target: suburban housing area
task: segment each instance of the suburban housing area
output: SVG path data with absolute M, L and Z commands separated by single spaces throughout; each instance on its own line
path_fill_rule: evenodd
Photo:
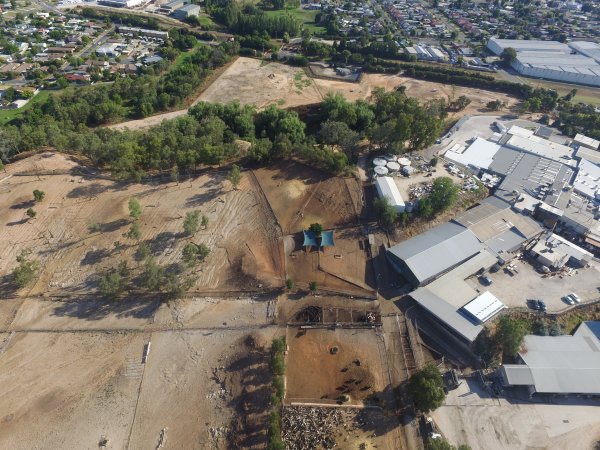
M 72 449 L 463 450 L 600 449 L 600 7 L 595 1 L 351 0 L 260 0 L 0 0 L 0 449 Z

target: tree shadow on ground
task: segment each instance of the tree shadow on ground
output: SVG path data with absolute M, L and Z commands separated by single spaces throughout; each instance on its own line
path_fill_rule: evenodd
M 222 189 L 219 185 L 218 187 L 213 187 L 202 193 L 197 194 L 192 196 L 187 199 L 186 198 L 185 207 L 189 208 L 202 206 L 218 197 L 222 193 Z
M 24 218 L 20 220 L 7 223 L 6 226 L 11 226 L 22 225 L 28 222 L 29 219 L 28 218 Z
M 78 186 L 73 189 L 67 193 L 66 197 L 70 199 L 87 198 L 92 198 L 97 196 L 109 190 L 111 188 L 107 185 L 102 184 L 95 182 L 79 186 Z
M 161 232 L 152 239 L 147 241 L 150 247 L 151 254 L 156 256 L 161 254 L 171 247 L 175 244 L 177 239 L 184 237 L 183 233 L 165 232 Z
M 7 298 L 13 296 L 17 292 L 19 288 L 14 282 L 13 275 L 11 274 L 6 274 L 1 276 L 0 277 L 0 290 L 3 298 Z
M 53 316 L 64 317 L 72 317 L 92 321 L 101 319 L 113 314 L 118 318 L 122 318 L 129 317 L 143 319 L 148 319 L 152 318 L 162 302 L 158 298 L 139 297 L 134 298 L 112 300 L 106 299 L 78 300 L 62 302 L 56 307 L 52 313 Z
M 271 384 L 272 377 L 269 362 L 269 350 L 257 347 L 249 336 L 245 341 L 244 351 L 226 367 L 226 373 L 231 377 L 232 383 L 238 385 L 232 387 L 232 392 L 237 392 L 229 402 L 228 406 L 239 412 L 232 421 L 229 439 L 230 448 L 265 448 L 266 442 L 267 419 L 270 408 L 270 398 L 273 391 Z
M 27 200 L 10 206 L 10 209 L 27 209 L 32 208 L 35 204 L 36 203 L 35 200 L 31 199 L 32 200 Z
M 94 232 L 95 231 L 104 232 L 108 232 L 107 233 L 116 231 L 130 223 L 128 219 L 123 218 L 119 219 L 109 222 L 103 223 L 99 223 L 90 225 L 90 231 Z
M 91 250 L 87 252 L 82 260 L 81 259 L 80 265 L 93 265 L 103 260 L 103 259 L 111 256 L 112 252 L 106 249 L 100 249 L 96 250 Z

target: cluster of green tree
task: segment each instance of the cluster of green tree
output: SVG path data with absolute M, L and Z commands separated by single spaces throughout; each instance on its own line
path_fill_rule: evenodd
M 284 382 L 283 377 L 285 373 L 285 361 L 284 356 L 286 345 L 285 338 L 276 338 L 272 340 L 271 351 L 271 359 L 270 364 L 273 377 L 272 383 L 273 391 L 271 398 L 271 403 L 274 409 L 269 415 L 268 440 L 267 449 L 272 450 L 281 450 L 285 449 L 281 434 L 281 419 L 278 411 L 285 394 L 284 389 Z
M 16 259 L 19 264 L 13 271 L 13 280 L 16 285 L 21 288 L 26 286 L 32 282 L 36 275 L 39 269 L 39 262 L 30 260 L 31 250 L 29 249 L 25 249 L 20 252 Z
M 91 133 L 86 128 L 113 122 L 125 117 L 145 117 L 155 112 L 174 107 L 190 96 L 200 85 L 213 68 L 223 65 L 238 49 L 236 44 L 225 43 L 215 47 L 201 46 L 165 75 L 158 77 L 147 76 L 118 78 L 113 84 L 83 88 L 69 88 L 60 95 L 51 95 L 44 101 L 31 106 L 20 118 L 14 120 L 6 129 L 7 136 L 11 137 L 16 151 L 24 151 L 49 146 L 53 146 L 60 149 L 78 151 L 85 148 L 88 143 L 97 150 L 100 144 L 109 142 L 113 143 L 116 137 L 106 130 L 100 130 L 96 133 Z M 118 141 L 131 141 L 130 137 Z
M 459 186 L 454 183 L 450 177 L 439 177 L 434 180 L 432 187 L 432 189 L 428 195 L 419 199 L 417 206 L 416 212 L 418 216 L 428 219 L 448 209 L 455 204 L 458 198 Z
M 277 51 L 277 46 L 272 43 L 269 33 L 265 31 L 261 33 L 255 32 L 249 35 L 236 36 L 235 39 L 239 44 L 241 48 L 240 51 L 244 49 L 250 49 L 257 50 L 262 52 L 269 51 Z
M 211 0 L 205 3 L 207 11 L 219 22 L 223 24 L 233 33 L 241 35 L 250 35 L 256 33 L 266 32 L 272 37 L 281 39 L 286 32 L 289 36 L 295 36 L 299 34 L 301 28 L 301 24 L 293 15 L 288 13 L 273 15 L 268 15 L 263 11 L 254 5 L 249 4 L 242 5 L 234 0 Z
M 471 447 L 465 444 L 462 444 L 457 447 L 452 445 L 447 441 L 443 439 L 437 438 L 439 439 L 429 439 L 425 445 L 425 450 L 471 450 Z
M 417 409 L 424 413 L 434 410 L 443 404 L 445 397 L 444 385 L 441 373 L 435 365 L 431 364 L 427 364 L 426 366 L 410 378 L 407 387 L 407 392 L 411 397 Z
M 251 142 L 248 156 L 258 162 L 268 162 L 294 155 L 315 166 L 334 173 L 344 172 L 350 161 L 356 160 L 359 138 L 368 137 L 374 149 L 401 152 L 406 148 L 419 149 L 431 144 L 440 132 L 445 112 L 436 101 L 421 106 L 416 99 L 408 98 L 400 91 L 386 93 L 381 89 L 374 92 L 374 103 L 370 104 L 364 101 L 349 102 L 339 95 L 328 95 L 313 116 L 309 125 L 311 132 L 307 135 L 307 123 L 301 119 L 296 112 L 277 108 L 274 104 L 258 112 L 252 106 L 241 106 L 237 103 L 223 104 L 200 103 L 192 108 L 187 116 L 166 122 L 145 132 L 118 132 L 103 128 L 89 129 L 88 126 L 101 124 L 126 114 L 121 98 L 132 94 L 148 101 L 147 86 L 140 86 L 124 79 L 116 81 L 114 85 L 79 91 L 68 91 L 64 96 L 52 98 L 26 113 L 19 127 L 11 126 L 3 130 L 9 158 L 16 152 L 49 146 L 86 155 L 97 165 L 109 168 L 118 176 L 140 179 L 149 171 L 162 171 L 191 172 L 198 164 L 218 164 L 239 153 L 235 139 L 243 139 Z M 166 81 L 161 87 L 169 86 Z
M 149 16 L 140 16 L 119 12 L 105 11 L 87 7 L 83 7 L 79 13 L 81 16 L 99 21 L 103 21 L 109 24 L 117 23 L 121 25 L 151 29 L 156 30 L 161 30 L 160 22 L 157 18 Z
M 500 361 L 501 355 L 512 357 L 516 356 L 522 343 L 525 334 L 529 331 L 527 322 L 520 319 L 512 319 L 507 316 L 502 316 L 497 322 L 495 330 L 492 332 L 489 328 L 485 328 L 475 341 L 474 350 L 486 367 L 497 365 Z
M 395 62 L 375 59 L 372 64 L 367 64 L 365 68 L 374 72 L 395 73 L 402 70 L 404 75 L 411 77 L 448 84 L 485 89 L 514 95 L 524 100 L 521 110 L 531 112 L 550 112 L 557 106 L 559 98 L 558 93 L 554 90 L 542 88 L 533 88 L 528 85 L 499 80 L 489 75 L 457 69 L 408 63 Z
M 580 103 L 574 105 L 569 102 L 563 102 L 559 107 L 559 117 L 553 125 L 560 128 L 565 135 L 574 136 L 578 133 L 581 133 L 592 138 L 600 140 L 600 114 L 594 106 Z

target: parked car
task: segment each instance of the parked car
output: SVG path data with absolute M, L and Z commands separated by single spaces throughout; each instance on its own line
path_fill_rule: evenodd
M 488 286 L 492 284 L 492 280 L 487 276 L 485 275 L 483 275 L 478 278 L 483 285 Z
M 530 308 L 535 310 L 539 310 L 540 308 L 539 303 L 538 305 L 538 300 L 532 299 L 531 300 L 527 300 L 527 303 Z
M 571 296 L 572 295 L 566 295 L 568 296 L 564 296 L 563 299 L 566 303 L 570 305 L 574 305 L 575 303 L 575 302 Z
M 575 303 L 579 303 L 581 302 L 581 298 L 575 293 L 571 293 L 570 296 L 574 301 Z

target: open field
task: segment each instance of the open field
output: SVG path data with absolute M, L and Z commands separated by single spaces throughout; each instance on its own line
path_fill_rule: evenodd
M 386 386 L 383 364 L 381 360 L 383 355 L 380 341 L 374 330 L 338 329 L 314 329 L 304 330 L 289 327 L 287 335 L 289 350 L 286 360 L 287 369 L 286 403 L 301 401 L 312 402 L 334 403 L 343 394 L 349 395 L 349 404 L 361 404 L 365 401 L 376 405 L 384 400 L 379 398 Z M 332 353 L 333 348 L 337 348 L 336 353 Z
M 290 9 L 278 10 L 268 10 L 264 12 L 268 16 L 276 17 L 284 15 L 289 14 L 296 18 L 299 22 L 300 21 L 303 27 L 309 30 L 314 34 L 325 33 L 325 27 L 317 25 L 315 22 L 316 15 L 321 11 L 317 10 L 310 10 L 299 8 L 288 8 Z
M 28 299 L 22 303 L 4 301 L 0 310 L 5 333 L 0 333 L 0 447 L 13 449 L 96 448 L 106 438 L 108 449 L 145 449 L 157 447 L 162 431 L 167 448 L 205 449 L 264 448 L 270 384 L 267 347 L 278 329 L 270 326 L 267 315 L 268 301 L 245 299 L 194 299 L 162 304 L 150 309 L 144 317 L 114 312 L 96 320 L 88 308 L 82 307 L 78 316 L 64 317 L 60 313 L 74 303 Z M 152 345 L 147 363 L 143 364 L 141 359 L 144 346 L 149 341 Z
M 317 79 L 313 79 L 309 86 L 298 89 L 293 77 L 300 69 L 277 63 L 264 63 L 259 60 L 241 57 L 216 81 L 200 96 L 200 100 L 212 102 L 226 102 L 238 99 L 242 104 L 253 104 L 260 108 L 272 103 L 276 103 L 284 107 L 290 107 L 319 102 L 327 92 L 340 93 L 350 100 L 369 99 L 373 89 L 379 87 L 389 90 L 405 85 L 407 95 L 424 101 L 436 98 L 465 95 L 473 101 L 460 115 L 480 112 L 489 101 L 499 99 L 511 106 L 517 103 L 517 99 L 504 94 L 478 89 L 460 87 L 414 79 L 395 75 L 365 74 L 359 83 Z
M 29 109 L 35 104 L 40 103 L 44 101 L 51 95 L 59 95 L 56 91 L 54 92 L 47 90 L 42 90 L 34 97 L 24 106 L 22 108 L 10 110 L 0 110 L 0 126 L 4 125 L 16 118 L 21 116 Z
M 16 256 L 26 247 L 32 251 L 31 258 L 40 262 L 39 278 L 26 290 L 30 295 L 87 294 L 97 285 L 98 273 L 117 266 L 120 261 L 127 261 L 133 269 L 141 264 L 134 257 L 138 244 L 124 235 L 129 228 L 128 202 L 131 197 L 138 198 L 143 209 L 139 223 L 142 236 L 140 240 L 147 243 L 157 263 L 169 270 L 180 262 L 182 249 L 191 239 L 183 235 L 183 220 L 187 212 L 198 210 L 208 217 L 209 225 L 195 234 L 193 242 L 206 244 L 212 252 L 205 261 L 192 271 L 195 291 L 252 289 L 259 285 L 280 286 L 283 278 L 283 265 L 280 247 L 280 232 L 264 198 L 250 176 L 243 176 L 239 190 L 233 191 L 224 173 L 210 172 L 180 183 L 169 182 L 140 184 L 118 183 L 97 175 L 81 176 L 87 170 L 67 156 L 48 152 L 30 157 L 9 165 L 0 185 L 0 223 L 4 228 L 4 238 L 0 243 L 0 272 L 8 277 L 16 263 Z M 47 194 L 42 202 L 35 204 L 32 195 L 34 189 L 41 189 Z M 25 211 L 30 207 L 36 209 L 37 217 L 28 221 Z
M 362 208 L 362 189 L 358 181 L 353 178 L 334 177 L 296 162 L 288 161 L 259 169 L 254 172 L 284 233 L 284 244 L 286 263 L 286 275 L 305 287 L 311 281 L 317 281 L 319 286 L 347 292 L 361 291 L 372 284 L 370 268 L 367 263 L 365 240 L 360 228 L 346 228 L 356 224 Z M 315 222 L 321 223 L 325 229 L 337 228 L 334 233 L 335 246 L 319 253 L 315 248 L 310 252 L 304 252 L 302 248 L 302 232 Z
M 508 108 L 514 106 L 518 100 L 505 94 L 426 81 L 396 75 L 364 74 L 359 83 L 308 78 L 302 69 L 274 62 L 265 62 L 258 59 L 240 57 L 233 63 L 207 88 L 196 99 L 192 104 L 202 101 L 218 103 L 225 103 L 238 100 L 241 104 L 251 104 L 261 109 L 271 104 L 286 108 L 319 103 L 328 92 L 339 93 L 351 101 L 362 99 L 370 99 L 373 90 L 378 87 L 391 90 L 401 85 L 407 87 L 406 94 L 424 101 L 440 98 L 457 97 L 465 95 L 471 99 L 472 103 L 456 115 L 473 114 L 493 114 L 485 109 L 486 102 L 498 99 L 506 103 Z M 144 119 L 124 122 L 109 127 L 117 130 L 130 129 L 143 129 L 186 114 L 187 109 L 151 116 Z
M 259 169 L 254 172 L 285 234 L 294 233 L 307 229 L 311 223 L 318 222 L 322 224 L 325 229 L 347 224 L 355 223 L 362 207 L 362 187 L 354 178 L 347 178 L 335 177 L 297 162 L 291 161 L 286 161 Z
M 533 403 L 526 401 L 491 398 L 473 379 L 465 380 L 458 389 L 449 392 L 445 404 L 431 414 L 442 433 L 451 443 L 456 445 L 466 443 L 474 450 L 506 450 L 561 449 L 593 450 L 600 437 L 600 425 L 597 412 L 600 405 L 597 401 L 587 401 L 583 399 L 563 399 L 557 398 L 551 402 Z

